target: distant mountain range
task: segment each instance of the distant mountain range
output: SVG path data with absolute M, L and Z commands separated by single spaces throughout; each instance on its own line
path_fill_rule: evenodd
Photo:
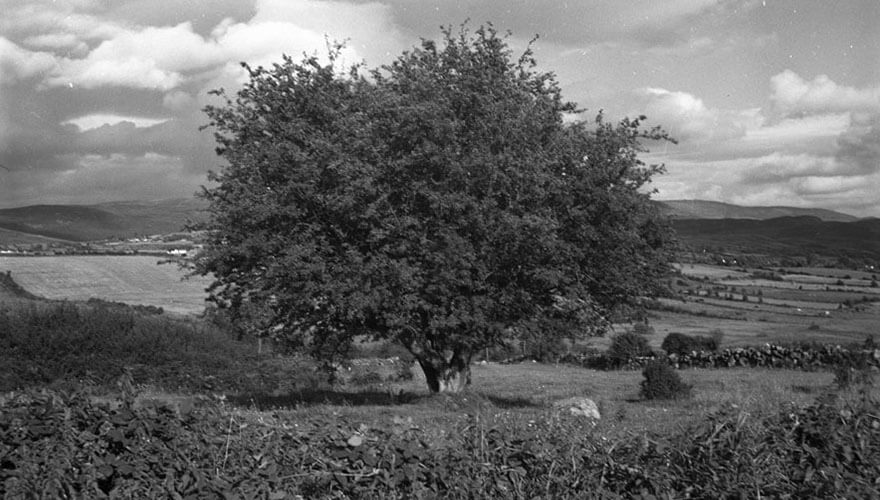
M 199 199 L 170 199 L 154 201 L 132 201 L 114 202 L 91 205 L 37 205 L 0 210 L 0 244 L 31 243 L 49 243 L 44 238 L 77 242 L 90 241 L 112 238 L 126 238 L 143 235 L 166 234 L 183 230 L 187 220 L 203 219 L 202 212 L 207 205 Z
M 662 211 L 674 219 L 745 219 L 764 220 L 782 217 L 794 217 L 805 216 L 814 217 L 824 221 L 849 222 L 859 220 L 855 216 L 825 209 L 803 208 L 776 206 L 741 206 L 719 202 L 700 200 L 665 200 L 655 202 L 660 205 Z
M 859 219 L 853 216 L 829 210 L 786 207 L 746 207 L 716 202 L 693 200 L 656 201 L 661 210 L 670 217 L 683 247 L 692 251 L 702 251 L 762 254 L 784 256 L 816 254 L 831 256 L 845 256 L 880 260 L 880 219 Z M 197 199 L 170 199 L 172 200 L 115 202 L 92 205 L 40 205 L 0 210 L 0 245 L 39 243 L 79 242 L 180 232 L 188 220 L 203 220 L 206 203 Z

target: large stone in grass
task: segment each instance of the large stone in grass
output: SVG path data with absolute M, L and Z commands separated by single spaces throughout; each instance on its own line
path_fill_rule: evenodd
M 597 404 L 591 399 L 584 397 L 572 397 L 566 399 L 557 401 L 553 403 L 553 408 L 560 412 L 568 411 L 571 415 L 598 420 L 600 416 L 599 410 Z

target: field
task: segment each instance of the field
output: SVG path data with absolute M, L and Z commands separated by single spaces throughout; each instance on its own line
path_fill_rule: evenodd
M 159 306 L 178 313 L 195 313 L 203 307 L 205 280 L 182 282 L 177 267 L 156 264 L 156 257 L 2 257 L 0 267 L 28 292 L 67 303 L 32 302 L 20 289 L 0 288 L 0 429 L 1 484 L 10 491 L 64 495 L 69 487 L 86 496 L 183 496 L 208 492 L 267 498 L 390 498 L 437 497 L 543 498 L 624 497 L 718 498 L 727 495 L 869 497 L 878 492 L 872 481 L 880 471 L 880 407 L 876 388 L 844 389 L 832 372 L 758 368 L 688 369 L 676 372 L 692 388 L 690 398 L 666 401 L 646 400 L 640 391 L 644 376 L 640 370 L 595 370 L 567 364 L 478 362 L 472 365 L 472 387 L 462 395 L 430 395 L 417 364 L 385 357 L 401 351 L 359 348 L 360 358 L 340 367 L 334 383 L 310 359 L 257 353 L 254 344 L 234 340 L 232 333 L 191 314 L 142 316 L 135 310 L 83 306 L 73 301 L 91 298 Z M 870 283 L 814 288 L 810 281 L 831 274 L 822 268 L 813 274 L 787 272 L 768 280 L 766 270 L 684 265 L 670 283 L 676 294 L 651 303 L 645 337 L 655 350 L 670 332 L 703 335 L 722 332 L 722 347 L 807 342 L 858 344 L 877 332 L 880 314 Z M 571 397 L 589 397 L 598 404 L 600 420 L 579 419 L 553 408 L 556 401 Z M 611 337 L 586 339 L 580 346 L 606 350 Z M 633 328 L 633 324 L 618 324 L 616 333 Z M 845 460 L 857 448 L 861 458 Z
M 15 281 L 30 293 L 50 299 L 83 300 L 94 298 L 127 303 L 161 307 L 166 311 L 183 314 L 199 313 L 204 309 L 206 294 L 205 290 L 211 281 L 201 277 L 195 277 L 184 280 L 184 273 L 174 264 L 158 264 L 160 258 L 153 256 L 46 256 L 42 257 L 0 257 L 0 272 L 10 271 Z

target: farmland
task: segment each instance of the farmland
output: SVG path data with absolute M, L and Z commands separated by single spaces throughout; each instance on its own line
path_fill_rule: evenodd
M 808 494 L 820 487 L 816 479 L 791 471 L 814 470 L 821 465 L 797 461 L 811 450 L 827 457 L 841 456 L 861 439 L 864 462 L 832 461 L 820 466 L 832 478 L 846 473 L 857 497 L 876 491 L 859 478 L 873 477 L 880 454 L 876 403 L 836 385 L 836 375 L 827 371 L 757 368 L 680 370 L 680 376 L 694 391 L 689 399 L 653 402 L 640 397 L 640 370 L 596 370 L 568 364 L 476 362 L 472 368 L 473 386 L 461 396 L 430 395 L 419 369 L 403 351 L 382 344 L 354 349 L 360 358 L 342 366 L 334 383 L 312 361 L 301 357 L 259 354 L 253 344 L 234 340 L 232 333 L 192 315 L 203 307 L 207 280 L 181 281 L 182 273 L 175 265 L 157 265 L 155 256 L 2 257 L 0 264 L 25 291 L 63 302 L 28 308 L 33 299 L 15 288 L 0 294 L 2 337 L 0 383 L 5 389 L 49 388 L 49 392 L 16 391 L 0 397 L 0 447 L 16 474 L 0 471 L 9 491 L 32 492 L 35 484 L 74 484 L 97 496 L 115 489 L 136 496 L 242 491 L 263 497 L 417 497 L 422 487 L 450 498 L 469 498 L 475 490 L 490 498 L 579 498 L 571 484 L 584 484 L 599 496 L 654 494 L 715 498 L 730 491 Z M 854 271 L 819 269 L 772 270 L 684 264 L 669 279 L 672 295 L 648 302 L 648 330 L 641 333 L 656 351 L 668 333 L 722 334 L 722 347 L 811 342 L 857 345 L 878 330 L 880 311 L 870 279 Z M 598 421 L 571 419 L 552 408 L 556 400 L 584 395 L 596 401 L 602 418 Z M 162 307 L 179 315 L 142 316 L 133 311 L 82 307 L 75 302 L 93 297 Z M 17 415 L 29 415 L 41 408 L 33 436 L 13 434 Z M 836 438 L 802 449 L 797 432 L 828 434 Z M 611 338 L 586 338 L 576 348 L 607 349 Z M 621 322 L 614 331 L 628 331 L 634 325 Z M 78 473 L 69 463 L 89 463 Z M 174 466 L 157 472 L 154 463 Z M 825 486 L 838 493 L 844 486 Z
M 204 309 L 206 296 L 205 289 L 209 284 L 209 280 L 201 277 L 195 277 L 184 280 L 184 273 L 174 264 L 158 264 L 160 258 L 153 256 L 47 256 L 43 257 L 0 257 L 0 272 L 10 271 L 15 281 L 29 292 L 49 299 L 82 300 L 96 298 L 127 303 L 161 307 L 166 311 L 183 314 L 199 313 Z

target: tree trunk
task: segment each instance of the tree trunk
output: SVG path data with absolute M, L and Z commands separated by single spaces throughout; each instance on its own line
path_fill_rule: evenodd
M 430 356 L 424 355 L 416 358 L 425 374 L 427 385 L 432 393 L 460 393 L 471 383 L 470 360 L 471 356 L 456 353 L 447 359 L 445 356 Z

